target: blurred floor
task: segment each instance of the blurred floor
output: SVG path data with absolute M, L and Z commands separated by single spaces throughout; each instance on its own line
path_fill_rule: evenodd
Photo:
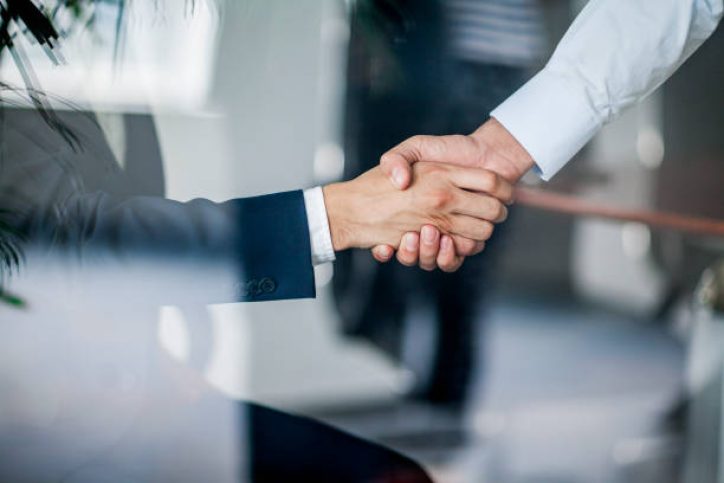
M 571 302 L 569 297 L 559 298 L 501 293 L 494 296 L 488 310 L 488 327 L 481 333 L 488 350 L 478 365 L 487 369 L 478 375 L 472 403 L 465 415 L 445 413 L 419 404 L 406 403 L 396 407 L 361 408 L 318 414 L 321 418 L 347 430 L 384 443 L 416 458 L 430 469 L 439 482 L 570 483 L 676 481 L 674 468 L 679 452 L 678 440 L 666 431 L 662 421 L 677 400 L 681 385 L 684 353 L 681 346 L 662 325 L 634 319 L 602 309 Z

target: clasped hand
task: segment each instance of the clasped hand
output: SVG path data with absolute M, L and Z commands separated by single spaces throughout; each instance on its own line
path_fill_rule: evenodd
M 407 189 L 411 180 L 411 166 L 420 161 L 429 161 L 467 167 L 483 168 L 498 174 L 501 179 L 511 184 L 517 183 L 527 171 L 533 167 L 534 161 L 528 152 L 508 130 L 495 119 L 493 117 L 470 135 L 428 136 L 415 136 L 406 140 L 386 153 L 381 160 L 381 167 L 393 185 L 402 190 Z M 454 238 L 454 246 L 443 235 L 441 242 L 436 226 L 424 226 L 419 234 L 410 232 L 404 236 L 406 240 L 423 239 L 421 244 L 403 244 L 397 251 L 397 258 L 401 264 L 411 266 L 419 263 L 421 269 L 432 270 L 437 266 L 444 271 L 455 271 L 463 264 L 465 257 L 477 254 L 483 250 L 485 246 L 479 242 L 459 236 Z M 377 261 L 388 262 L 395 253 L 394 247 L 387 245 L 379 245 L 372 250 Z
M 411 182 L 408 189 L 402 191 L 390 183 L 381 167 L 377 167 L 350 181 L 326 186 L 324 192 L 333 244 L 335 251 L 351 248 L 370 248 L 380 245 L 388 246 L 392 250 L 417 251 L 419 244 L 432 244 L 440 248 L 439 256 L 447 269 L 446 257 L 455 256 L 456 244 L 468 241 L 480 251 L 493 232 L 494 224 L 504 221 L 507 216 L 506 204 L 511 203 L 513 191 L 511 184 L 492 171 L 476 168 L 469 168 L 438 163 L 420 162 L 410 167 Z M 433 270 L 438 260 L 430 260 L 424 267 Z
M 480 253 L 493 232 L 494 224 L 504 221 L 507 216 L 507 205 L 513 201 L 513 186 L 534 164 L 532 157 L 501 123 L 492 118 L 470 135 L 432 136 L 415 136 L 395 147 L 382 157 L 380 166 L 351 181 L 328 186 L 324 188 L 331 233 L 335 250 L 373 247 L 373 254 L 378 261 L 387 262 L 397 253 L 398 261 L 408 266 L 418 264 L 425 270 L 441 269 L 450 272 L 459 269 L 466 257 Z

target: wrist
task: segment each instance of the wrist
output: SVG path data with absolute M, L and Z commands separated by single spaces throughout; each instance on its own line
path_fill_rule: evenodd
M 533 167 L 535 163 L 532 157 L 528 152 L 508 130 L 496 118 L 492 118 L 474 132 L 470 136 L 480 149 L 483 162 L 481 167 L 494 171 L 509 181 L 515 183 L 528 171 Z
M 348 197 L 345 188 L 346 183 L 335 183 L 323 187 L 323 192 L 324 196 L 333 248 L 335 252 L 346 250 L 354 246 L 350 218 L 350 213 L 351 209 Z

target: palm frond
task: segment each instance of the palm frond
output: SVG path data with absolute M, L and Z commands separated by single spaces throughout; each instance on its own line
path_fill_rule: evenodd
M 24 261 L 24 256 L 22 245 L 24 238 L 4 217 L 8 215 L 7 211 L 0 210 L 0 303 L 10 305 L 17 308 L 21 308 L 25 306 L 25 302 L 20 298 L 7 292 L 5 285 L 10 276 L 19 271 Z
M 63 38 L 78 29 L 93 28 L 96 20 L 95 11 L 100 4 L 117 8 L 114 37 L 114 49 L 117 61 L 121 51 L 128 9 L 132 0 L 49 0 L 42 3 L 38 0 L 0 0 L 0 60 L 4 53 L 9 53 L 23 79 L 24 89 L 14 88 L 0 81 L 0 120 L 3 106 L 12 105 L 13 101 L 3 97 L 2 93 L 11 90 L 30 101 L 49 126 L 61 135 L 75 151 L 81 149 L 79 139 L 56 115 L 47 96 L 39 84 L 28 56 L 18 40 L 20 36 L 27 37 L 32 48 L 41 47 L 53 63 L 58 64 L 63 59 L 58 50 Z M 8 278 L 19 271 L 24 261 L 23 246 L 25 239 L 12 225 L 13 213 L 0 209 L 0 302 L 20 307 L 25 305 L 21 298 L 9 294 L 5 289 Z M 186 13 L 193 16 L 200 3 L 204 2 L 221 14 L 225 0 L 186 0 Z M 152 0 L 156 10 L 161 10 L 167 0 Z M 63 165 L 67 173 L 73 175 L 73 167 Z M 60 18 L 65 19 L 66 24 L 60 25 Z

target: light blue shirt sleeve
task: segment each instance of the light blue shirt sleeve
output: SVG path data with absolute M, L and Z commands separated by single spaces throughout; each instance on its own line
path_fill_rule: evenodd
M 644 98 L 671 76 L 681 65 L 715 30 L 722 16 L 724 0 L 591 0 L 573 23 L 544 69 L 491 113 L 524 146 L 535 161 L 542 178 L 547 180 L 554 176 L 600 129 L 628 107 Z

